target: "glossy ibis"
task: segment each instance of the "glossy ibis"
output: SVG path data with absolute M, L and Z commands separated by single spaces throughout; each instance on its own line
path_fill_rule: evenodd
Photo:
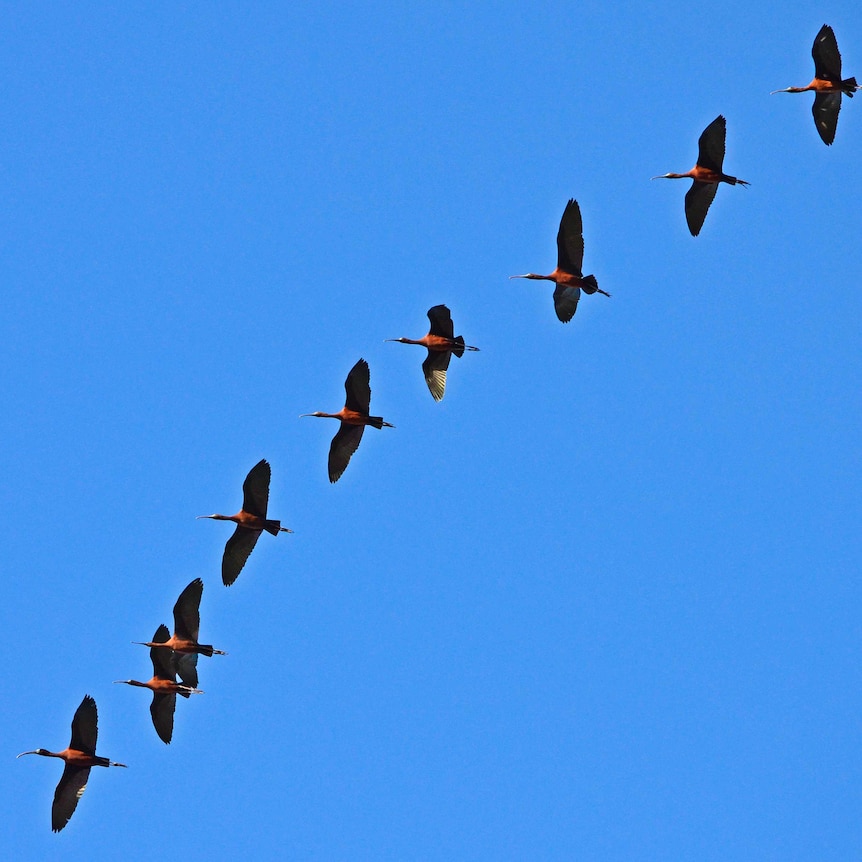
M 422 365 L 426 383 L 434 400 L 438 402 L 444 398 L 447 371 L 452 353 L 460 358 L 465 351 L 478 351 L 477 347 L 466 345 L 462 336 L 454 337 L 454 328 L 449 309 L 444 305 L 437 305 L 428 310 L 427 315 L 430 322 L 430 330 L 427 335 L 415 340 L 404 337 L 395 339 L 386 339 L 388 341 L 419 345 L 427 347 L 427 356 Z
M 193 688 L 198 687 L 197 658 L 200 653 L 209 657 L 215 654 L 225 655 L 226 653 L 209 645 L 200 644 L 197 640 L 200 626 L 199 607 L 203 589 L 203 582 L 198 578 L 193 581 L 183 590 L 174 606 L 174 634 L 165 641 L 135 642 L 153 649 L 169 649 L 174 651 L 173 664 L 184 684 Z
M 302 415 L 338 419 L 342 423 L 332 441 L 329 454 L 328 467 L 329 481 L 334 484 L 340 478 L 361 441 L 365 426 L 370 425 L 378 429 L 385 427 L 395 427 L 380 417 L 369 415 L 371 391 L 369 366 L 365 360 L 360 358 L 350 371 L 345 381 L 346 405 L 337 413 L 316 412 Z
M 594 275 L 582 276 L 582 266 L 584 250 L 582 220 L 579 206 L 576 200 L 570 199 L 561 218 L 557 236 L 558 257 L 556 270 L 547 275 L 529 273 L 510 277 L 553 281 L 556 285 L 553 297 L 556 314 L 561 322 L 568 323 L 576 313 L 581 291 L 589 295 L 598 292 L 606 296 L 611 295 L 599 288 Z
M 724 182 L 733 185 L 749 186 L 748 182 L 738 178 L 724 174 L 722 168 L 725 152 L 726 120 L 721 114 L 709 124 L 700 136 L 698 143 L 699 152 L 696 165 L 686 173 L 671 173 L 651 178 L 690 178 L 694 181 L 685 198 L 685 210 L 687 223 L 692 236 L 697 236 L 702 228 L 707 212 L 715 196 L 719 183 Z
M 153 677 L 146 682 L 129 679 L 116 682 L 149 689 L 154 693 L 150 709 L 153 724 L 160 739 L 167 744 L 171 743 L 177 694 L 187 698 L 193 693 L 204 693 L 199 690 L 176 681 L 175 668 L 171 660 L 171 655 L 163 649 L 151 648 L 150 655 L 153 666 Z M 154 635 L 153 642 L 164 643 L 169 640 L 169 631 L 165 625 L 160 625 Z
M 94 766 L 109 767 L 113 766 L 126 768 L 125 764 L 113 762 L 107 758 L 95 755 L 97 736 L 97 708 L 94 699 L 90 695 L 85 695 L 73 718 L 71 726 L 71 739 L 69 745 L 65 750 L 55 753 L 42 748 L 22 753 L 18 757 L 31 754 L 64 759 L 65 766 L 62 776 L 56 788 L 52 808 L 52 830 L 57 833 L 64 828 L 74 812 L 78 802 L 86 788 L 90 770 Z
M 274 535 L 284 531 L 291 534 L 292 530 L 282 527 L 279 520 L 267 519 L 267 512 L 271 470 L 269 463 L 264 459 L 257 463 L 248 474 L 243 484 L 243 502 L 241 510 L 235 515 L 212 514 L 198 517 L 234 522 L 238 525 L 226 544 L 222 561 L 222 577 L 224 585 L 229 586 L 235 582 L 262 532 L 266 531 Z
M 796 93 L 811 91 L 815 93 L 812 112 L 816 128 L 822 140 L 827 146 L 832 144 L 835 137 L 842 94 L 853 97 L 855 91 L 860 88 L 857 84 L 855 77 L 841 79 L 841 58 L 834 33 L 831 27 L 824 24 L 815 38 L 812 49 L 812 55 L 815 66 L 815 78 L 806 86 L 775 90 L 772 94 L 781 92 Z

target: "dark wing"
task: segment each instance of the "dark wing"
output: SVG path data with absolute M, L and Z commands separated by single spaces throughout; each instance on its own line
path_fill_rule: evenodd
M 812 108 L 812 112 L 817 130 L 821 138 L 826 145 L 831 145 L 835 137 L 839 112 L 841 105 L 841 92 L 834 93 L 816 93 Z
M 173 609 L 175 634 L 180 638 L 197 641 L 200 623 L 199 610 L 203 587 L 203 581 L 198 578 L 191 582 L 180 595 Z
M 337 482 L 346 468 L 353 454 L 359 446 L 364 430 L 365 425 L 352 425 L 342 422 L 339 430 L 333 438 L 330 449 L 328 463 L 329 479 L 331 483 Z
M 709 124 L 700 136 L 698 144 L 699 149 L 697 163 L 700 166 L 716 172 L 721 173 L 725 151 L 726 119 L 720 114 L 713 122 Z
M 265 459 L 257 463 L 248 474 L 243 484 L 243 511 L 262 518 L 266 518 L 268 503 L 268 498 L 271 475 L 271 467 Z
M 697 236 L 701 229 L 710 206 L 715 196 L 718 187 L 718 183 L 706 183 L 694 181 L 685 198 L 685 210 L 687 223 L 692 236 Z
M 431 308 L 427 313 L 430 323 L 430 334 L 439 336 L 450 339 L 454 339 L 454 328 L 449 309 L 444 305 L 438 305 Z
M 171 650 L 157 647 L 151 647 L 150 652 L 155 677 L 175 681 L 175 675 L 174 668 L 171 658 Z M 164 643 L 169 640 L 170 636 L 169 631 L 165 625 L 160 625 L 153 637 L 153 643 Z
M 184 684 L 193 688 L 197 688 L 198 684 L 197 666 L 198 658 L 198 653 L 186 654 L 173 652 L 172 659 L 173 668 Z
M 834 33 L 831 27 L 824 24 L 815 38 L 812 49 L 812 56 L 815 66 L 815 78 L 827 80 L 837 83 L 841 80 L 841 58 Z
M 77 709 L 73 718 L 71 728 L 71 739 L 69 748 L 91 755 L 95 755 L 97 739 L 97 710 L 95 701 L 91 696 L 86 695 Z M 66 820 L 74 809 L 73 805 Z
M 222 562 L 222 575 L 223 583 L 227 586 L 232 585 L 236 580 L 261 534 L 261 531 L 238 526 L 233 534 L 228 540 L 226 544 Z
M 429 350 L 428 355 L 422 365 L 426 383 L 435 401 L 440 401 L 444 398 L 447 371 L 451 357 L 451 351 L 433 351 Z
M 345 382 L 346 398 L 346 408 L 367 415 L 369 411 L 371 394 L 370 387 L 370 375 L 368 363 L 364 359 L 360 359 L 350 371 Z
M 154 693 L 150 709 L 153 724 L 161 740 L 167 744 L 171 743 L 176 699 L 175 693 Z
M 568 286 L 557 284 L 553 295 L 555 310 L 558 318 L 561 322 L 568 323 L 572 318 L 576 311 L 580 297 L 581 289 L 577 287 Z
M 562 216 L 557 236 L 558 257 L 557 268 L 562 271 L 578 276 L 582 276 L 582 264 L 584 250 L 582 220 L 579 206 L 576 200 L 570 199 Z
M 74 812 L 78 802 L 86 787 L 91 767 L 80 767 L 67 764 L 55 791 L 52 808 L 52 830 L 57 833 L 64 828 Z

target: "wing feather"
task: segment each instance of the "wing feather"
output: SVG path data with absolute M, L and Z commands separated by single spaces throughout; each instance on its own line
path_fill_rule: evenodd
M 427 313 L 430 323 L 430 334 L 450 339 L 454 339 L 454 326 L 451 317 L 450 310 L 444 305 L 438 305 L 431 308 Z
M 175 693 L 162 693 L 154 692 L 150 710 L 153 724 L 160 739 L 166 744 L 170 744 L 172 737 L 176 699 Z
M 97 708 L 94 699 L 86 694 L 72 719 L 70 748 L 94 756 L 97 742 Z
M 570 199 L 564 211 L 560 224 L 557 237 L 558 257 L 557 268 L 561 271 L 579 276 L 582 276 L 582 265 L 584 250 L 582 221 L 580 209 L 576 200 Z
M 345 382 L 346 398 L 346 404 L 347 408 L 366 415 L 369 413 L 371 392 L 370 387 L 370 373 L 368 363 L 363 359 L 359 359 L 351 370 Z
M 352 425 L 342 422 L 339 430 L 334 437 L 331 444 L 328 462 L 328 470 L 330 482 L 335 483 L 340 478 L 347 466 L 353 454 L 359 446 L 364 430 L 365 425 Z
M 222 577 L 224 585 L 229 586 L 235 582 L 262 532 L 241 526 L 237 526 L 234 532 L 227 542 L 224 551 L 222 565 Z
M 685 211 L 687 223 L 692 236 L 697 236 L 702 228 L 708 210 L 715 196 L 718 187 L 718 183 L 705 183 L 694 180 L 692 185 L 685 197 Z
M 568 323 L 572 318 L 576 312 L 581 292 L 581 288 L 557 284 L 553 295 L 555 310 L 558 318 L 561 322 Z
M 176 635 L 181 638 L 197 641 L 198 637 L 200 621 L 199 610 L 203 587 L 203 581 L 199 578 L 193 581 L 183 590 L 174 606 L 174 630 Z
M 817 92 L 815 96 L 812 108 L 812 113 L 818 133 L 825 144 L 830 146 L 833 142 L 836 134 L 838 117 L 841 105 L 841 92 L 827 93 Z
M 422 365 L 426 383 L 435 401 L 441 401 L 444 396 L 448 369 L 451 357 L 451 351 L 434 351 L 428 350 L 428 354 Z
M 812 48 L 812 56 L 815 66 L 815 78 L 827 80 L 837 83 L 841 80 L 841 57 L 838 49 L 837 42 L 834 32 L 830 26 L 824 24 L 815 38 Z
M 698 144 L 699 150 L 697 164 L 710 170 L 721 173 L 725 153 L 726 119 L 720 115 L 707 126 L 700 136 Z
M 86 788 L 91 767 L 80 767 L 67 764 L 55 791 L 52 807 L 52 830 L 57 833 L 65 827 L 75 810 L 79 800 Z
M 262 518 L 266 518 L 270 482 L 271 478 L 271 469 L 269 463 L 263 458 L 249 472 L 243 484 L 243 511 Z

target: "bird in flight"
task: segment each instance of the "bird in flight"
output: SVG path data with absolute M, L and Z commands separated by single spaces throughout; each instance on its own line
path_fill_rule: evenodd
M 52 808 L 52 830 L 57 833 L 65 827 L 75 810 L 79 800 L 86 788 L 91 767 L 126 767 L 125 764 L 113 762 L 107 758 L 96 755 L 95 751 L 98 731 L 97 727 L 98 719 L 96 703 L 91 696 L 86 694 L 74 715 L 71 727 L 71 739 L 68 747 L 61 752 L 52 752 L 42 748 L 22 753 L 18 757 L 30 754 L 59 758 L 65 761 L 65 768 L 55 791 Z
M 238 525 L 226 544 L 222 561 L 222 581 L 227 586 L 232 585 L 236 580 L 262 532 L 266 531 L 276 536 L 280 532 L 292 533 L 293 531 L 282 526 L 280 521 L 267 518 L 268 501 L 271 472 L 270 464 L 264 459 L 257 463 L 249 472 L 243 484 L 243 502 L 241 510 L 235 515 L 212 514 L 197 517 L 229 521 Z
M 361 441 L 365 426 L 370 425 L 378 429 L 385 427 L 395 427 L 381 417 L 369 415 L 371 391 L 370 386 L 370 373 L 367 361 L 360 358 L 350 371 L 345 381 L 346 405 L 337 413 L 327 413 L 319 411 L 300 415 L 339 419 L 341 424 L 331 443 L 328 462 L 328 473 L 330 482 L 335 483 L 340 478 Z
M 726 119 L 720 115 L 709 124 L 700 136 L 698 143 L 699 152 L 696 165 L 686 173 L 669 173 L 651 178 L 690 178 L 694 181 L 685 198 L 685 211 L 687 223 L 692 236 L 697 236 L 702 228 L 707 212 L 715 196 L 719 183 L 724 182 L 733 185 L 749 186 L 748 182 L 724 173 L 722 168 L 725 153 Z
M 407 338 L 387 339 L 387 341 L 426 346 L 427 356 L 422 365 L 425 381 L 434 400 L 439 402 L 444 398 L 447 373 L 452 353 L 460 358 L 465 351 L 479 351 L 477 347 L 466 345 L 462 336 L 454 337 L 454 328 L 449 309 L 444 305 L 436 305 L 426 312 L 430 322 L 430 332 L 417 340 Z
M 591 295 L 597 292 L 610 297 L 610 294 L 598 287 L 597 281 L 594 275 L 583 276 L 582 267 L 584 248 L 582 221 L 580 209 L 577 200 L 570 199 L 561 218 L 557 236 L 558 259 L 556 269 L 548 275 L 530 273 L 509 277 L 553 281 L 556 285 L 553 297 L 555 311 L 559 320 L 564 323 L 568 323 L 576 312 L 581 292 Z
M 794 93 L 813 91 L 815 95 L 812 112 L 817 131 L 824 143 L 829 147 L 834 141 L 842 98 L 842 94 L 852 98 L 856 90 L 860 89 L 854 76 L 846 79 L 841 78 L 841 57 L 833 30 L 830 26 L 824 24 L 815 38 L 812 49 L 815 71 L 814 79 L 805 87 L 791 87 L 774 91 L 770 94 L 783 92 Z

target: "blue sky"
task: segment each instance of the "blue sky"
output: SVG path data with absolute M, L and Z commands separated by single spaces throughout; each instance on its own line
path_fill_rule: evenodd
M 812 860 L 857 858 L 860 852 L 859 451 L 862 98 L 844 101 L 834 146 L 824 147 L 811 121 L 811 95 L 767 95 L 812 79 L 811 42 L 823 22 L 834 26 L 847 74 L 862 78 L 862 23 L 856 2 L 812 8 L 729 2 L 707 29 L 688 4 L 351 4 L 5 4 L 0 40 L 3 315 L 2 503 L 8 530 L 2 590 L 10 686 L 3 715 L 5 846 L 13 859 L 151 859 L 156 828 L 159 852 L 202 859 L 439 860 Z M 111 681 L 150 676 L 147 640 L 193 578 L 204 579 L 201 638 L 230 653 L 200 662 L 202 696 L 178 705 L 173 744 L 162 745 L 149 722 L 149 695 Z M 66 831 L 50 834 L 50 804 L 61 764 L 15 753 L 67 745 L 71 715 L 86 692 L 99 703 L 99 751 L 131 768 L 97 772 Z M 220 585 L 220 555 L 232 528 L 194 516 L 238 509 L 244 475 L 262 457 L 273 464 L 270 511 L 296 534 L 262 538 L 235 586 Z M 586 268 L 613 297 L 586 296 L 569 326 L 555 320 L 549 283 L 507 280 L 512 273 L 553 270 L 558 219 L 571 196 L 583 210 Z M 368 432 L 339 484 L 328 484 L 325 459 L 336 424 L 297 415 L 342 407 L 344 376 L 360 356 L 371 364 L 372 409 L 397 427 Z M 700 131 L 719 114 L 727 116 L 726 170 L 752 187 L 721 187 L 699 238 L 688 235 L 682 205 L 688 182 L 649 182 L 650 176 L 693 166 Z M 452 362 L 445 400 L 435 405 L 421 377 L 423 350 L 383 340 L 426 333 L 428 307 L 448 304 L 458 333 L 482 350 Z

